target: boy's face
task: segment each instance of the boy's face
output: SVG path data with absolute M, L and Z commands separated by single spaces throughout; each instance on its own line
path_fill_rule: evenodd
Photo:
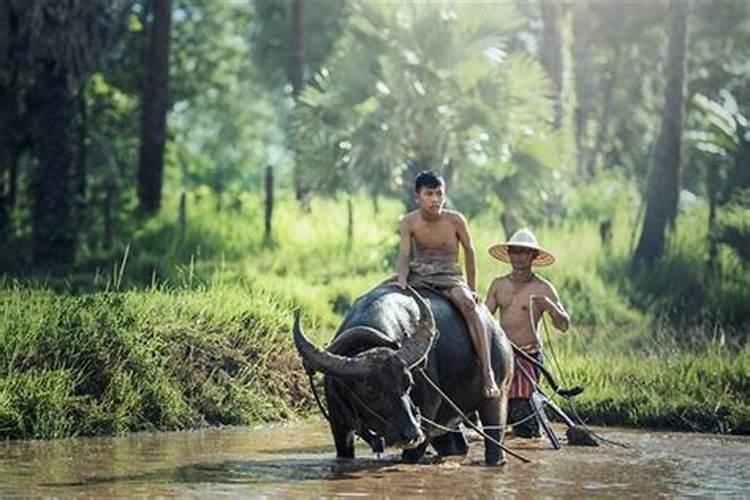
M 514 269 L 523 269 L 530 268 L 533 261 L 536 257 L 538 253 L 536 250 L 520 246 L 508 246 L 508 256 L 511 264 Z
M 443 209 L 445 202 L 445 186 L 442 184 L 436 187 L 421 187 L 415 196 L 415 200 L 422 211 L 431 215 L 440 215 Z

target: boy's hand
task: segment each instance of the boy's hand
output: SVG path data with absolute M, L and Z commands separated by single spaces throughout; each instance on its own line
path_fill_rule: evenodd
M 400 288 L 405 289 L 407 288 L 407 283 L 405 279 L 398 278 L 396 283 Z

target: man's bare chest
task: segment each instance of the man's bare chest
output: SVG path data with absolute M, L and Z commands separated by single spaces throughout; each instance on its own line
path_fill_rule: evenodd
M 529 283 L 517 284 L 509 281 L 503 288 L 500 293 L 498 299 L 498 303 L 503 314 L 510 314 L 515 315 L 519 314 L 528 315 L 530 299 L 534 292 L 535 288 Z

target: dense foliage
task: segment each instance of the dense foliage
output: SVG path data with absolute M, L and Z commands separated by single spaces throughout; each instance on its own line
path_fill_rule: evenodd
M 242 351 L 275 350 L 258 339 L 281 326 L 293 303 L 312 315 L 322 341 L 355 297 L 392 272 L 397 217 L 412 204 L 411 185 L 415 172 L 431 166 L 446 175 L 450 206 L 466 214 L 480 251 L 480 289 L 499 271 L 482 249 L 529 225 L 558 256 L 558 265 L 548 271 L 584 334 L 597 331 L 624 355 L 620 370 L 629 373 L 628 356 L 648 351 L 653 343 L 731 360 L 712 391 L 747 386 L 747 338 L 750 318 L 750 69 L 742 49 L 750 44 L 750 6 L 747 2 L 617 1 L 451 2 L 338 0 L 125 0 L 105 2 L 0 0 L 0 275 L 1 303 L 0 426 L 8 436 L 43 436 L 191 425 L 202 422 L 243 422 L 287 414 L 278 385 L 268 389 L 284 411 L 245 415 L 240 408 L 262 390 L 238 371 L 209 391 L 238 387 L 224 409 L 206 410 L 210 397 L 193 392 L 183 375 L 159 371 L 202 337 L 204 329 L 182 318 L 181 301 L 192 301 L 187 316 L 229 328 L 205 336 L 211 356 L 220 356 L 227 341 Z M 262 314 L 264 326 L 239 342 L 236 338 L 242 314 Z M 47 397 L 73 406 L 64 423 L 42 423 L 59 406 L 37 407 Z M 226 296 L 238 309 L 204 317 L 201 304 Z M 158 303 L 171 315 L 167 330 L 151 329 L 148 309 Z M 631 423 L 659 423 L 660 416 L 638 414 Z M 584 379 L 599 370 L 597 362 L 577 370 Z M 111 334 L 122 347 L 111 353 L 103 336 Z M 151 133 L 147 123 L 166 123 L 166 133 Z M 723 396 L 713 402 L 745 416 Z M 250 313 L 238 297 L 246 293 L 254 301 Z M 596 342 L 593 355 L 607 353 L 607 344 Z M 111 369 L 96 371 L 103 358 L 114 362 Z M 585 345 L 570 341 L 571 358 Z M 607 420 L 597 402 L 587 409 Z M 671 416 L 688 411 L 674 403 Z M 148 384 L 135 375 L 149 373 Z

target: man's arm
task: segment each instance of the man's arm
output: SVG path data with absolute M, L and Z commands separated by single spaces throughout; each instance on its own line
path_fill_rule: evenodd
M 534 304 L 542 313 L 545 311 L 549 312 L 553 323 L 556 328 L 564 332 L 569 328 L 570 319 L 567 312 L 561 303 L 558 295 L 554 287 L 549 283 L 545 283 L 545 294 L 534 296 Z
M 409 269 L 409 262 L 411 247 L 411 232 L 408 221 L 408 216 L 404 216 L 400 224 L 399 229 L 400 238 L 399 245 L 399 252 L 397 260 L 397 266 L 396 270 L 397 274 L 397 282 L 402 288 L 406 288 Z
M 460 243 L 463 248 L 465 256 L 465 267 L 467 283 L 469 287 L 472 291 L 476 292 L 476 257 L 473 242 L 468 228 L 468 224 L 462 214 L 457 214 L 457 220 L 456 229 L 458 238 Z
M 489 288 L 486 296 L 485 305 L 489 310 L 490 314 L 494 316 L 496 309 L 497 311 L 498 305 L 496 295 L 498 284 L 498 279 L 494 279 Z

